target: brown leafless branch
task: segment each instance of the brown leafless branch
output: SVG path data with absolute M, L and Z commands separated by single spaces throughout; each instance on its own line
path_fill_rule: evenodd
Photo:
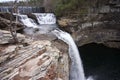
M 15 0 L 13 4 L 12 10 L 11 13 L 10 24 L 9 29 L 10 27 L 10 31 L 14 41 L 14 43 L 18 43 L 17 35 L 16 31 L 17 25 L 18 20 L 17 19 L 18 19 L 16 14 L 16 23 L 15 25 L 12 25 L 13 21 L 12 23 L 13 19 L 13 13 L 18 13 L 17 6 L 17 4 L 18 0 Z

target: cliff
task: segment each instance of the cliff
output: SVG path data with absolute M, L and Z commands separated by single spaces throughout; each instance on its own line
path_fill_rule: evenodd
M 66 31 L 70 33 L 72 35 L 78 46 L 80 46 L 90 43 L 96 43 L 100 44 L 100 43 L 105 45 L 109 47 L 118 48 L 120 49 L 120 5 L 119 7 L 120 1 L 118 0 L 117 1 L 111 0 L 105 0 L 103 1 L 99 1 L 95 2 L 95 5 L 91 5 L 87 11 L 87 12 L 86 16 L 82 16 L 81 14 L 82 17 L 77 16 L 73 18 L 69 17 L 66 17 L 68 16 L 59 19 L 58 22 L 60 26 L 61 29 Z M 71 16 L 75 16 L 73 15 L 71 14 Z M 94 4 L 94 0 L 93 3 L 91 4 Z M 90 4 L 89 2 L 88 4 Z
M 29 79 L 36 80 L 69 80 L 69 64 L 68 49 L 68 45 L 63 42 L 60 40 L 55 39 L 53 40 L 41 39 L 43 40 L 38 39 L 38 40 L 31 39 L 30 37 L 20 34 L 17 34 L 17 35 L 19 42 L 18 44 L 13 44 L 11 43 L 12 37 L 9 31 L 1 30 L 0 31 L 0 79 L 3 80 L 31 80 Z
M 96 43 L 100 44 L 100 43 L 105 45 L 106 46 L 115 48 L 119 48 L 120 50 L 120 23 L 119 19 L 120 21 L 119 13 L 117 13 L 113 12 L 115 13 L 110 13 L 100 14 L 94 15 L 90 21 L 89 18 L 90 17 L 84 17 L 84 19 L 83 20 L 79 19 L 77 19 L 65 18 L 65 17 L 58 20 L 58 22 L 60 26 L 61 29 L 70 33 L 73 37 L 78 46 L 80 46 L 90 43 Z

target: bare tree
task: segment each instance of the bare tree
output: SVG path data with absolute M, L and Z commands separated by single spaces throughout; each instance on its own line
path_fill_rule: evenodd
M 17 4 L 18 0 L 15 0 L 13 4 L 11 13 L 10 24 L 9 26 L 12 37 L 13 37 L 14 43 L 18 43 L 17 35 L 16 31 L 18 19 L 18 16 L 16 14 L 16 24 L 14 26 L 13 24 L 12 20 L 13 22 L 13 13 L 18 13 L 18 11 L 17 6 L 18 8 Z

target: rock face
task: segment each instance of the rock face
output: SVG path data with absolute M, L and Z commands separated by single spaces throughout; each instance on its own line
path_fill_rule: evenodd
M 81 15 L 81 17 L 76 18 L 74 16 L 74 18 L 70 20 L 68 19 L 66 20 L 62 18 L 58 22 L 63 30 L 65 30 L 73 35 L 74 39 L 79 47 L 80 46 L 81 46 L 85 44 L 92 43 L 101 43 L 109 47 L 120 48 L 120 8 L 119 4 L 120 6 L 120 1 L 118 0 L 106 0 L 102 1 L 99 1 L 95 2 L 95 4 L 93 8 L 89 8 L 87 15 Z M 75 20 L 76 19 L 77 22 L 75 23 L 71 20 Z M 93 3 L 94 5 L 94 0 Z
M 2 80 L 69 80 L 69 63 L 68 50 L 68 46 L 63 42 L 59 40 L 51 40 L 53 41 L 45 40 L 37 40 L 35 41 L 30 39 L 25 36 L 21 35 L 17 37 L 23 38 L 22 43 L 16 44 L 16 45 L 8 43 L 10 35 L 11 34 L 7 31 L 0 30 L 0 35 L 2 35 L 0 39 L 0 78 Z M 3 40 L 2 40 L 1 39 L 6 39 L 5 43 Z
M 64 25 L 65 22 L 64 21 L 64 19 L 62 19 L 59 21 L 58 21 L 60 25 L 60 26 L 64 26 L 60 28 L 63 28 L 61 29 L 66 31 L 70 33 L 71 33 L 71 34 L 73 37 L 78 46 L 80 46 L 90 43 L 101 43 L 109 47 L 118 48 L 120 48 L 120 22 L 119 13 L 113 14 L 115 13 L 111 14 L 113 13 L 109 14 L 109 13 L 107 14 L 103 14 L 97 15 L 95 20 L 94 21 L 86 22 L 79 22 L 79 20 L 75 20 L 78 22 L 73 23 L 75 22 L 71 22 L 72 20 L 67 21 L 67 24 Z M 64 23 L 62 23 L 63 21 Z
M 87 26 L 86 28 L 80 29 L 72 34 L 77 44 L 77 45 L 81 46 L 85 44 L 91 43 L 95 42 L 93 43 L 101 43 L 109 47 L 120 48 L 119 44 L 120 44 L 119 40 L 120 42 L 120 31 L 119 27 L 116 26 L 112 27 L 111 27 L 107 25 L 108 26 L 102 24 L 98 24 L 94 26 Z

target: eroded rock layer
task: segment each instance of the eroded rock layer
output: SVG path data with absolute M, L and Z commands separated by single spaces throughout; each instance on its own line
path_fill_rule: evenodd
M 1 34 L 0 39 L 0 79 L 3 80 L 69 80 L 69 63 L 68 50 L 68 46 L 63 42 L 59 40 L 51 40 L 53 41 L 45 40 L 37 40 L 35 41 L 31 39 L 27 38 L 23 35 L 18 34 L 19 39 L 22 39 L 22 42 L 18 44 L 14 45 L 15 44 L 10 44 L 9 40 L 11 36 L 10 33 L 11 32 L 0 30 Z M 6 40 L 3 40 L 4 39 Z

